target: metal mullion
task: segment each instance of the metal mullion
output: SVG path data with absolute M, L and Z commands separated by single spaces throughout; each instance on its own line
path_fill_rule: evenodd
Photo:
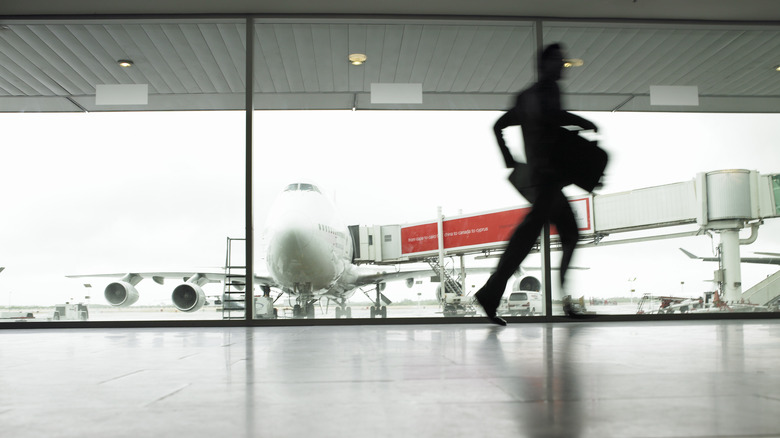
M 245 115 L 246 119 L 245 134 L 246 147 L 245 178 L 245 230 L 246 234 L 245 249 L 245 286 L 245 324 L 250 324 L 254 318 L 254 266 L 253 247 L 254 249 L 252 187 L 253 183 L 252 172 L 252 165 L 254 96 L 253 56 L 254 38 L 254 18 L 246 17 L 246 48 L 245 61 L 246 65 L 245 96 Z

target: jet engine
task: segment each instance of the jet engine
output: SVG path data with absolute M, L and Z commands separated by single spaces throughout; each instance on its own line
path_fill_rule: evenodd
M 513 284 L 512 291 L 530 291 L 539 292 L 541 289 L 541 284 L 540 280 L 532 276 L 527 276 L 516 279 Z
M 178 310 L 185 312 L 193 312 L 202 308 L 206 301 L 206 296 L 201 287 L 194 283 L 187 282 L 178 286 L 173 290 L 172 297 L 172 302 Z
M 112 282 L 105 288 L 104 293 L 105 298 L 112 306 L 121 307 L 126 307 L 135 303 L 139 298 L 139 294 L 133 285 L 125 281 Z

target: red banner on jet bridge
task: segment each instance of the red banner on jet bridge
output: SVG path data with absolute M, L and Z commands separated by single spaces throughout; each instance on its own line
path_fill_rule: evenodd
M 513 209 L 453 218 L 443 220 L 444 242 L 444 248 L 449 250 L 454 249 L 507 242 L 516 227 L 530 211 L 530 207 Z M 438 227 L 436 222 L 401 226 L 402 255 L 406 255 L 425 252 L 438 251 Z M 569 200 L 581 232 L 593 231 L 592 204 L 591 197 Z M 557 235 L 556 227 L 551 227 L 551 235 Z

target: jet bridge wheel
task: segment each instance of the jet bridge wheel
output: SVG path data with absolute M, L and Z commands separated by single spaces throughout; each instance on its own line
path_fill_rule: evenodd
M 315 317 L 315 308 L 313 303 L 308 303 L 306 306 L 306 313 L 305 317 L 309 319 L 314 319 Z

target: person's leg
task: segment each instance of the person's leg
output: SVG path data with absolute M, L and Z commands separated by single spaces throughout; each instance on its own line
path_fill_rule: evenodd
M 560 265 L 560 287 L 563 295 L 563 311 L 567 316 L 575 318 L 588 318 L 593 316 L 586 313 L 580 308 L 575 306 L 570 295 L 566 294 L 565 283 L 566 274 L 570 264 L 579 236 L 576 220 L 568 202 L 563 194 L 560 192 L 553 195 L 553 207 L 551 213 L 551 222 L 555 224 L 561 241 L 562 251 L 562 255 Z
M 530 252 L 538 237 L 544 224 L 549 220 L 555 188 L 546 188 L 540 189 L 536 202 L 529 213 L 515 230 L 505 250 L 500 259 L 495 272 L 490 277 L 486 283 L 475 295 L 479 303 L 485 311 L 489 318 L 494 319 L 496 311 L 508 281 L 517 270 L 521 263 Z
M 559 275 L 561 288 L 563 288 L 565 281 L 565 277 L 573 255 L 579 236 L 578 228 L 575 217 L 568 201 L 561 191 L 552 195 L 552 209 L 550 217 L 550 221 L 556 226 L 561 243 L 562 251 L 562 255 L 560 263 Z

